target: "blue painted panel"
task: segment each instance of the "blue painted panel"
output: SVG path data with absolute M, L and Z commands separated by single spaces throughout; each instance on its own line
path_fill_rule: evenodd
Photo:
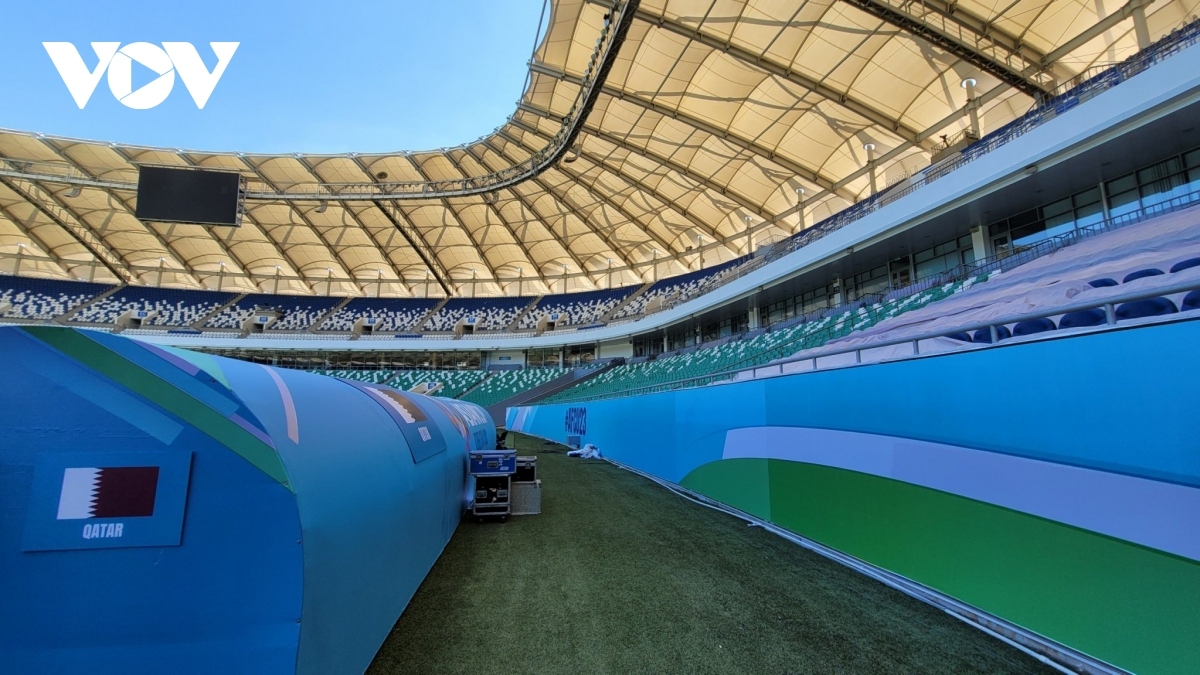
M 299 636 L 301 555 L 294 498 L 285 488 L 204 434 L 157 407 L 13 329 L 0 329 L 0 349 L 11 385 L 0 390 L 0 550 L 0 672 L 151 672 L 196 673 L 227 672 L 234 666 L 255 673 L 293 673 Z M 148 465 L 167 453 L 193 457 L 181 545 L 90 550 L 22 551 L 23 530 L 34 486 L 35 466 L 49 458 L 92 453 L 101 458 L 117 453 Z M 169 421 L 178 431 L 172 436 L 150 433 L 162 423 L 146 424 L 137 414 Z M 49 371 L 90 381 L 82 391 L 43 374 Z M 136 400 L 137 406 L 124 405 L 114 415 L 113 400 Z
M 1200 343 L 1200 321 L 1195 320 L 975 351 L 619 399 L 535 407 L 510 412 L 513 428 L 565 442 L 568 409 L 587 408 L 586 442 L 593 442 L 608 456 L 676 482 L 696 467 L 718 458 L 726 430 L 764 425 L 812 427 L 883 434 L 994 451 L 1200 486 L 1200 455 L 1193 425 L 1195 394 L 1200 377 L 1200 360 L 1193 347 Z
M 304 567 L 303 613 L 297 667 L 299 673 L 363 672 L 450 538 L 461 517 L 465 481 L 465 440 L 444 412 L 425 398 L 411 395 L 411 404 L 426 416 L 430 431 L 443 439 L 444 450 L 416 462 L 398 420 L 370 393 L 343 380 L 297 371 L 276 369 L 294 402 L 298 426 L 297 443 L 288 439 L 284 406 L 276 385 L 263 366 L 222 360 L 221 365 L 228 380 L 274 438 L 295 492 L 303 531 Z
M 96 354 L 78 340 L 54 343 L 78 348 L 71 359 L 22 330 L 0 328 L 0 351 L 15 385 L 0 393 L 0 589 L 0 672 L 146 672 L 361 673 L 456 529 L 469 493 L 466 453 L 472 446 L 494 447 L 494 428 L 485 411 L 471 404 L 408 396 L 411 414 L 424 415 L 430 439 L 442 439 L 437 452 L 413 454 L 398 422 L 373 394 L 333 378 L 213 357 L 199 371 L 187 360 L 108 335 L 96 340 Z M 177 508 L 175 537 L 137 548 L 22 551 L 24 523 L 59 519 L 66 469 L 158 467 L 164 476 L 191 457 L 191 479 L 166 476 L 165 483 L 183 480 L 182 488 L 166 488 L 156 476 L 155 500 L 164 490 L 187 498 Z M 216 410 L 277 450 L 294 493 L 216 440 L 227 431 L 195 428 L 148 397 L 188 393 L 171 404 L 179 412 L 189 405 Z M 127 390 L 82 364 L 107 359 L 102 346 L 129 358 L 143 373 L 133 373 Z M 157 520 L 163 501 L 148 507 L 144 496 L 103 512 L 150 513 Z M 75 516 L 91 504 L 75 500 L 64 513 Z M 189 417 L 206 426 L 223 421 L 210 415 Z
M 386 412 L 404 436 L 413 458 L 415 462 L 420 462 L 446 450 L 446 441 L 438 426 L 432 422 L 429 415 L 420 402 L 424 396 L 400 391 L 396 389 L 359 382 L 343 378 L 341 381 L 363 392 Z

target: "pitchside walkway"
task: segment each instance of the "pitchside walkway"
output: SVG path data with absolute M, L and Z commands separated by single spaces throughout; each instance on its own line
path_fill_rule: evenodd
M 687 501 L 646 480 L 601 461 L 568 459 L 561 447 L 513 434 L 521 455 L 537 454 L 543 486 L 543 515 L 510 518 L 504 525 L 464 521 L 367 671 L 372 674 L 503 673 L 749 673 L 1028 673 L 1053 671 L 1020 652 L 936 610 L 758 528 Z

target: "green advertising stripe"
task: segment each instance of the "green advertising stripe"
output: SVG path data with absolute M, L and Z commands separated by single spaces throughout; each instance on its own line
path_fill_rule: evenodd
M 26 326 L 23 330 L 50 346 L 159 406 L 229 448 L 285 487 L 291 490 L 283 464 L 276 450 L 270 447 L 228 418 L 166 381 L 72 329 L 37 326 Z
M 893 480 L 835 468 L 782 460 L 730 459 L 702 465 L 683 478 L 682 485 L 763 518 L 765 500 L 770 521 L 806 537 L 926 585 L 1017 624 L 1113 664 L 1141 674 L 1195 673 L 1200 653 L 1200 564 L 1138 545 L 978 501 Z

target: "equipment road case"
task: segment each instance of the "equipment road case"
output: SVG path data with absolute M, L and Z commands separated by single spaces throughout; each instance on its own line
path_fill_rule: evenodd
M 472 514 L 479 521 L 484 517 L 499 517 L 503 522 L 511 512 L 511 487 L 510 476 L 506 475 L 498 476 L 476 476 L 474 499 Z
M 475 451 L 470 452 L 470 460 L 469 469 L 471 474 L 478 476 L 501 475 L 512 475 L 516 470 L 516 450 L 497 450 Z

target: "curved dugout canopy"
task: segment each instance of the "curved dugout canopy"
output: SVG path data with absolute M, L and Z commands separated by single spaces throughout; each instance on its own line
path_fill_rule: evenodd
M 549 29 L 531 61 L 529 83 L 516 112 L 490 136 L 454 148 L 389 154 L 263 155 L 174 150 L 0 132 L 0 256 L 20 260 L 21 273 L 182 287 L 345 295 L 513 295 L 585 290 L 643 282 L 721 263 L 804 228 L 929 164 L 937 149 L 977 123 L 984 134 L 1025 113 L 1039 97 L 1093 68 L 1120 61 L 1189 19 L 1200 0 L 922 0 L 553 0 Z M 249 196 L 243 226 L 233 229 L 139 222 L 133 215 L 138 164 L 197 166 L 238 171 L 248 179 Z

